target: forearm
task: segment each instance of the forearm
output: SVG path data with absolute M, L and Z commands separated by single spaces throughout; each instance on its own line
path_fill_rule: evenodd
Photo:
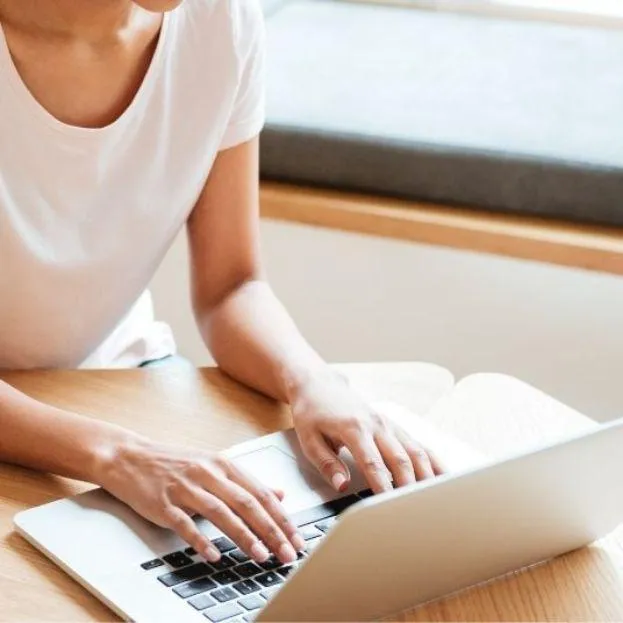
M 237 289 L 210 311 L 199 309 L 197 313 L 200 330 L 214 357 L 221 368 L 236 379 L 272 397 L 285 402 L 291 401 L 293 391 L 313 377 L 332 374 L 324 361 L 303 338 L 289 315 L 273 293 L 268 284 L 262 281 L 252 281 Z
M 0 380 L 0 461 L 16 464 L 42 471 L 100 484 L 101 477 L 116 448 L 137 435 L 119 427 L 58 409 L 32 399 Z

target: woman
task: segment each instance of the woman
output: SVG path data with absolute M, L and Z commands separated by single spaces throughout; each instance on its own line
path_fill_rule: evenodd
M 363 400 L 305 342 L 263 278 L 258 246 L 258 135 L 263 123 L 263 25 L 257 0 L 0 0 L 0 368 L 132 367 L 168 357 L 176 349 L 167 327 L 155 322 L 146 286 L 180 228 L 187 225 L 192 271 L 192 299 L 199 329 L 221 368 L 240 381 L 291 405 L 294 423 L 306 456 L 339 492 L 348 487 L 349 473 L 336 454 L 343 447 L 348 447 L 376 493 L 439 473 L 439 467 L 425 450 Z M 278 493 L 267 490 L 219 455 L 159 444 L 124 429 L 44 405 L 0 383 L 0 460 L 96 483 L 157 524 L 172 529 L 209 560 L 218 560 L 218 550 L 198 531 L 191 517 L 199 513 L 214 522 L 258 562 L 272 554 L 289 563 L 305 544 L 283 512 Z

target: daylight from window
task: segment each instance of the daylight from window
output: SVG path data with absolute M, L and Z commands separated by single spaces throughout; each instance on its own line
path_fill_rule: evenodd
M 502 3 L 508 5 L 537 8 L 551 10 L 572 11 L 582 13 L 588 13 L 593 14 L 623 16 L 623 0 L 487 0 L 492 3 Z

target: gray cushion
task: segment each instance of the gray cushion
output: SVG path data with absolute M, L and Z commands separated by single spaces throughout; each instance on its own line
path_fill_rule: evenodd
M 262 174 L 266 178 L 389 195 L 618 225 L 623 224 L 623 32 L 404 9 L 311 0 L 286 3 L 268 19 L 269 66 L 268 123 L 263 137 Z

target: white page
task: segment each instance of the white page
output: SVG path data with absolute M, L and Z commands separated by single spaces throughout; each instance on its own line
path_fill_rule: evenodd
M 373 405 L 377 410 L 390 418 L 399 425 L 423 446 L 432 452 L 439 460 L 449 473 L 459 472 L 478 467 L 487 462 L 487 457 L 483 454 L 457 438 L 447 434 L 436 427 L 431 420 L 413 413 L 406 408 L 396 403 L 390 402 L 378 402 Z

